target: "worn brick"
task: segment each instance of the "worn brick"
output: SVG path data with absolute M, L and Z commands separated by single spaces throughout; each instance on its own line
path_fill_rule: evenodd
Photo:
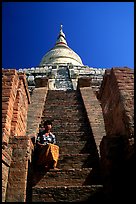
M 16 70 L 9 70 L 11 69 L 4 70 L 3 68 L 2 73 L 3 71 L 2 86 L 3 91 L 2 94 L 2 132 L 3 130 L 2 137 L 2 141 L 5 146 L 3 150 L 2 158 L 3 164 L 2 172 L 4 172 L 4 165 L 6 165 L 10 167 L 11 163 L 11 155 L 7 152 L 7 148 L 6 147 L 8 144 L 12 146 L 12 148 L 14 148 L 14 144 L 13 146 L 11 141 L 9 144 L 9 140 L 11 136 L 18 135 L 25 135 L 26 129 L 27 113 L 28 107 L 28 103 L 30 103 L 30 97 L 26 80 L 25 75 L 22 75 L 18 74 Z M 8 173 L 6 173 L 5 175 L 4 173 L 3 186 L 3 198 L 2 196 L 3 201 L 5 201 L 6 191 L 7 185 Z
M 128 124 L 130 119 L 129 117 L 128 119 L 128 115 L 131 115 L 133 119 L 133 114 L 134 114 L 131 108 L 133 108 L 134 104 L 134 101 L 132 97 L 134 91 L 133 72 L 131 69 L 127 68 L 113 68 L 109 71 L 108 75 L 105 74 L 99 93 L 99 97 L 101 102 L 105 121 L 106 126 L 106 130 L 108 135 L 113 134 L 125 134 L 129 136 L 129 135 L 133 134 L 133 130 L 131 127 L 127 127 L 126 124 Z M 127 108 L 129 105 L 130 109 L 128 111 Z M 129 92 L 130 89 L 133 92 Z M 111 78 L 110 79 L 110 80 L 107 79 Z

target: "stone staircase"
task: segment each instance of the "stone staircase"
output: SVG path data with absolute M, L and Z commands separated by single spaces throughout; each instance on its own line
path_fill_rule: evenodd
M 53 91 L 49 90 L 47 95 L 41 123 L 41 127 L 45 119 L 49 119 L 53 121 L 53 125 L 52 132 L 56 135 L 57 143 L 60 148 L 60 154 L 58 163 L 57 167 L 60 169 L 56 170 L 50 169 L 47 173 L 42 169 L 38 169 L 34 168 L 33 172 L 32 185 L 32 195 L 31 202 L 79 202 L 92 201 L 93 204 L 104 199 L 102 191 L 103 191 L 103 187 L 101 181 L 99 167 L 99 159 L 96 147 L 90 126 L 87 117 L 85 109 L 79 92 L 71 90 L 67 91 Z

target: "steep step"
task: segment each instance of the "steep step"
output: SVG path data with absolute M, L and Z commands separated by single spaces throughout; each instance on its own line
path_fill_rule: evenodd
M 59 119 L 65 118 L 65 119 L 69 118 L 73 119 L 71 118 L 76 119 L 81 118 L 81 114 L 85 120 L 86 114 L 86 113 L 80 110 L 81 111 L 77 110 L 74 110 L 74 111 L 70 109 L 69 110 L 65 110 L 62 108 L 63 109 L 58 110 L 60 111 L 56 110 L 51 111 L 53 110 L 48 111 L 50 110 L 46 110 L 45 114 L 42 115 L 42 117 L 46 118 L 50 117 L 52 119 L 58 118 L 58 115 L 59 117 L 61 113 L 62 118 Z
M 54 121 L 53 124 L 53 128 L 52 126 L 53 129 L 57 128 L 68 129 L 69 127 L 72 128 L 77 128 L 75 129 L 80 128 L 86 128 L 84 129 L 88 128 L 88 124 L 86 124 L 82 121 L 83 122 L 77 121 L 72 122 L 68 122 L 60 121 L 62 122 Z
M 49 103 L 49 105 L 54 103 L 59 105 L 60 102 L 61 104 L 64 103 L 68 103 L 73 104 L 78 103 L 76 104 L 81 104 L 80 99 L 79 101 L 80 97 L 74 96 L 75 97 L 68 95 L 67 98 L 64 98 L 63 95 L 58 95 L 58 99 L 56 94 L 55 98 L 51 98 L 48 94 L 48 98 L 50 99 L 50 104 L 48 101 L 47 106 Z
M 92 135 L 91 134 L 91 132 L 90 134 L 87 130 L 86 132 L 81 130 L 82 131 L 77 131 L 77 133 L 74 129 L 74 131 L 70 130 L 65 130 L 67 129 L 63 130 L 63 132 L 55 131 L 52 132 L 56 135 L 57 142 L 58 141 L 62 141 L 63 140 L 76 142 L 81 141 L 86 141 L 90 136 L 90 140 Z M 76 147 L 73 146 L 74 150 Z
M 95 166 L 96 161 L 96 157 L 95 159 L 94 155 L 88 154 L 60 154 L 57 167 L 62 169 L 75 168 L 89 168 Z
M 52 132 L 58 132 L 62 129 L 63 130 L 64 128 L 66 133 L 70 133 L 76 131 L 74 132 L 78 131 L 77 132 L 85 131 L 87 127 L 88 126 L 68 126 L 67 129 L 64 125 L 64 127 L 60 125 L 57 126 L 52 128 Z M 87 135 L 90 135 L 88 132 Z
M 33 188 L 33 195 L 32 202 L 81 202 L 88 201 L 93 202 L 93 204 L 104 201 L 103 200 L 102 185 L 93 185 L 83 186 L 79 186 L 75 185 L 77 186 L 65 186 L 49 187 L 37 188 Z
M 48 96 L 51 97 L 49 98 L 54 100 L 54 99 L 58 100 L 56 99 L 61 100 L 59 99 L 63 100 L 62 99 L 68 99 L 66 100 L 70 99 L 70 95 L 72 98 L 76 97 L 76 99 L 79 95 L 80 97 L 80 93 L 75 91 L 57 91 L 53 90 L 48 92 Z M 54 97 L 55 95 L 55 99 Z M 69 99 L 68 97 L 69 95 Z M 60 97 L 61 95 L 61 98 Z
M 62 98 L 64 97 L 60 95 L 60 97 L 58 94 L 58 98 L 56 98 L 57 96 L 56 94 L 55 98 L 51 98 L 48 94 L 48 99 L 49 97 L 50 101 L 47 101 L 46 104 L 50 106 L 51 105 L 56 104 L 61 105 L 65 104 L 66 105 L 67 104 L 72 105 L 70 104 L 75 105 L 80 105 L 81 103 L 81 101 L 80 98 L 81 100 L 80 96 L 76 97 L 76 96 L 73 97 L 68 95 L 67 98 Z
M 75 100 L 75 103 L 70 102 L 72 103 L 67 102 L 67 104 L 65 101 L 65 104 L 62 100 L 61 104 L 59 101 L 59 103 L 55 101 L 53 102 L 55 103 L 52 102 L 49 104 L 46 103 L 46 107 L 51 108 L 57 107 L 55 108 L 60 109 L 62 109 L 59 107 L 62 107 L 66 109 L 72 108 L 73 109 L 81 108 L 82 106 L 81 102 L 79 103 L 78 101 L 78 104 Z
M 32 187 L 32 202 L 74 202 L 91 201 L 95 204 L 99 200 L 100 203 L 103 196 L 103 187 L 101 184 L 100 173 L 98 167 L 98 156 L 92 132 L 87 116 L 82 99 L 78 91 L 49 91 L 46 100 L 41 122 L 41 129 L 43 124 L 44 120 L 48 119 L 53 121 L 52 133 L 56 135 L 57 144 L 59 147 L 59 158 L 57 166 L 60 169 L 56 170 L 50 170 L 46 172 L 45 168 L 40 167 L 35 168 L 33 172 Z
M 51 106 L 52 107 L 57 106 L 57 107 L 61 106 L 66 107 L 73 106 L 71 107 L 77 106 L 77 107 L 81 106 L 81 101 L 77 101 L 77 99 L 69 101 L 63 100 L 52 100 L 51 102 L 47 101 L 46 104 L 46 106 Z
M 81 116 L 81 112 L 83 114 L 85 114 L 85 110 L 83 108 L 83 110 L 75 108 L 74 110 L 70 108 L 68 109 L 64 109 L 61 107 L 62 108 L 58 110 L 54 108 L 52 110 L 48 110 L 46 106 L 46 112 L 43 113 L 43 117 L 44 116 L 48 114 L 48 116 L 52 116 L 53 118 L 53 115 L 59 114 L 63 114 L 61 115 L 66 114 L 69 116 L 74 116 L 72 115 L 79 117 L 77 116 Z
M 89 185 L 91 183 L 87 180 L 86 182 L 86 180 L 90 173 L 91 175 L 92 168 L 88 168 L 76 169 L 72 168 L 74 169 L 69 169 L 51 170 L 51 169 L 47 172 L 46 173 L 42 172 L 39 175 L 42 179 L 34 186 L 38 188 L 40 187 L 42 188 L 46 186 L 64 186 L 79 185 L 83 186 L 85 182 L 86 185 Z
M 78 117 L 74 117 L 73 119 L 73 117 L 69 115 L 70 116 L 64 115 L 63 114 L 61 118 L 60 119 L 60 115 L 55 115 L 54 117 L 50 116 L 47 117 L 47 113 L 45 116 L 42 116 L 42 120 L 46 120 L 48 117 L 48 119 L 53 121 L 53 124 L 56 123 L 60 124 L 58 123 L 64 123 L 65 120 L 67 124 L 68 123 L 72 123 L 70 122 L 74 123 L 81 122 L 86 122 L 87 121 L 86 116 L 81 115 L 83 116 L 81 117 L 82 116 Z
M 44 115 L 43 113 L 42 120 L 44 120 L 49 119 L 53 121 L 56 119 L 60 118 L 61 119 L 65 119 L 63 120 L 68 119 L 72 119 L 70 120 L 74 119 L 72 120 L 80 119 L 81 117 L 82 115 L 84 119 L 86 116 L 86 114 L 82 112 L 81 114 L 79 111 L 74 112 L 76 111 L 69 111 L 63 112 L 65 111 L 57 112 L 57 113 L 54 111 L 48 111 L 48 109 Z M 61 118 L 60 116 L 61 113 Z
M 67 130 L 66 131 L 66 132 L 70 132 L 73 131 L 71 132 L 75 131 L 76 132 L 77 131 L 78 132 L 86 130 L 88 127 L 88 125 L 82 123 L 72 124 L 65 123 L 61 124 L 57 124 L 53 126 L 52 130 L 53 132 L 57 132 L 61 129 Z
M 91 153 L 91 150 L 90 145 L 91 141 L 88 142 L 84 141 L 77 142 L 69 141 L 62 140 L 61 142 L 57 142 L 57 143 L 59 147 L 60 154 L 67 154 L 71 153 L 72 154 L 76 154 L 81 153 L 79 154 L 83 153 L 81 154 L 86 153 Z M 76 148 L 73 148 L 74 145 Z

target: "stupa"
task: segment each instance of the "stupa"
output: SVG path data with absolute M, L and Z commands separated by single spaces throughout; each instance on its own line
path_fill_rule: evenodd
M 63 27 L 61 24 L 59 33 L 55 44 L 54 47 L 49 50 L 42 58 L 40 64 L 39 62 L 39 66 L 35 67 L 19 69 L 19 72 L 23 72 L 26 74 L 28 83 L 29 89 L 34 89 L 35 85 L 35 79 L 44 77 L 48 78 L 49 89 L 52 90 L 76 90 L 77 88 L 77 84 L 78 78 L 83 77 L 90 77 L 92 82 L 92 88 L 94 88 L 96 92 L 99 88 L 105 72 L 105 68 L 97 68 L 89 67 L 88 65 L 84 65 L 80 56 L 68 46 L 68 44 L 66 40 L 66 37 L 63 31 Z

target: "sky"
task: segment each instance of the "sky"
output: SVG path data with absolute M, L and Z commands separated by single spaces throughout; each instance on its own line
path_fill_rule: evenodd
M 68 46 L 78 54 L 82 60 L 83 64 L 95 68 L 103 68 L 122 67 L 126 66 L 133 69 L 134 67 L 134 2 L 3 2 L 2 5 L 2 68 L 10 68 L 14 69 L 35 67 L 39 65 L 42 58 L 50 49 L 54 47 L 56 41 L 60 30 L 60 25 L 63 24 L 63 32 L 65 33 Z

